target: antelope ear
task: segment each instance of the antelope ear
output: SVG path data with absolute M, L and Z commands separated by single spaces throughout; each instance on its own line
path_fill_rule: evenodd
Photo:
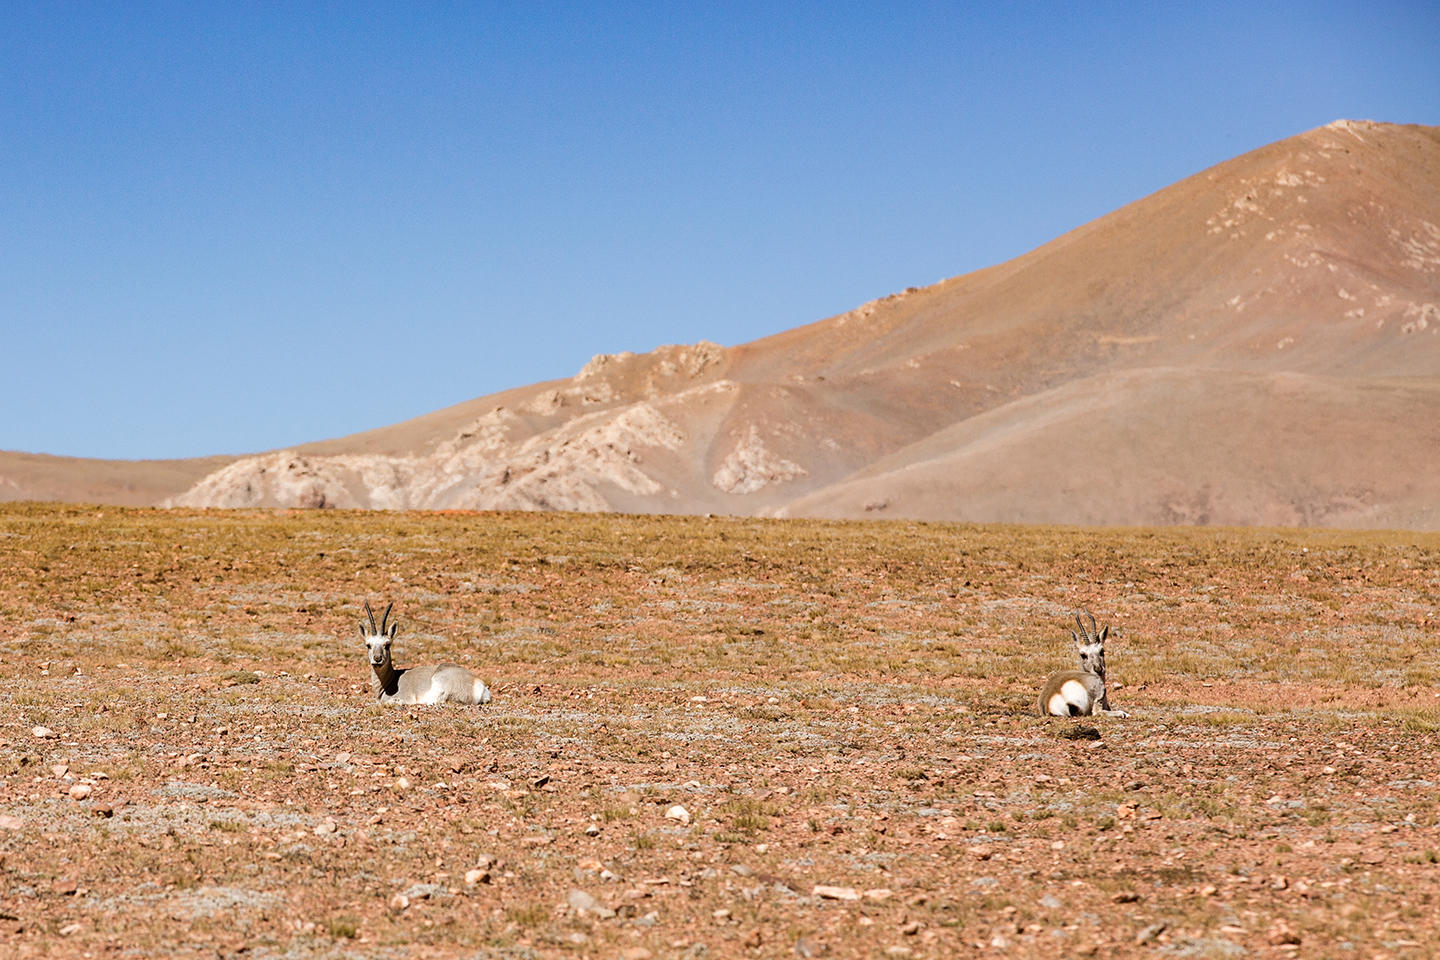
M 1103 644 L 1107 638 L 1110 627 L 1108 623 L 1099 631 L 1098 637 L 1099 641 Z
M 1084 640 L 1072 629 L 1070 632 L 1074 645 L 1078 648 L 1083 648 L 1086 644 Z
M 398 630 L 398 620 L 396 623 L 392 624 L 389 633 L 389 639 L 393 641 L 395 637 Z
M 365 633 L 364 623 L 360 621 L 359 626 L 359 631 L 362 639 L 368 639 L 366 632 Z

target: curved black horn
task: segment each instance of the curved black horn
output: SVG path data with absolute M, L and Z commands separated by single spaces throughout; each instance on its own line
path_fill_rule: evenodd
M 1099 639 L 1099 632 L 1093 614 L 1086 610 L 1086 615 L 1090 621 L 1091 629 L 1091 634 L 1097 642 Z
M 372 635 L 378 632 L 373 615 L 373 613 L 367 599 L 364 603 L 365 612 L 368 616 Z
M 387 607 L 382 617 L 380 632 L 383 636 L 386 631 L 386 626 L 391 610 L 393 607 L 393 600 Z
M 1081 618 L 1080 610 L 1074 614 L 1078 628 L 1079 627 L 1081 639 L 1088 643 L 1090 638 L 1088 633 Z

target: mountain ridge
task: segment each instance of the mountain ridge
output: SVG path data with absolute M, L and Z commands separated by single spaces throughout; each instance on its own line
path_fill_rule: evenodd
M 172 468 L 153 500 L 181 506 L 305 506 L 611 510 L 1060 522 L 1375 525 L 1440 529 L 1430 503 L 1440 502 L 1440 444 L 1424 424 L 1440 417 L 1440 128 L 1339 120 L 1213 166 L 1060 236 L 1014 260 L 874 300 L 838 315 L 728 348 L 707 342 L 595 357 L 572 377 L 513 389 L 377 430 L 225 462 Z M 1092 460 L 1125 466 L 1127 477 L 1106 506 L 1064 492 L 1067 475 L 1047 449 L 1080 456 L 1077 437 L 1088 437 Z M 1186 424 L 1192 448 L 1224 450 L 1228 469 L 1217 474 L 1202 457 L 1188 464 L 1195 490 L 1163 466 L 1185 460 L 1170 438 L 1174 423 Z M 1355 444 L 1368 449 L 1369 475 L 1337 460 Z M 981 430 L 1001 430 L 988 439 L 1005 457 L 978 454 Z M 1253 423 L 1240 417 L 1231 394 L 1249 399 Z M 10 455 L 0 455 L 0 497 L 12 498 L 4 485 Z M 1292 451 L 1281 470 L 1272 463 L 1276 448 Z

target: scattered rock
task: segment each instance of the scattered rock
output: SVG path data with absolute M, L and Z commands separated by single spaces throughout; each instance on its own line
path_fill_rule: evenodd
M 50 769 L 53 775 L 57 778 L 63 779 L 68 772 L 69 768 L 67 764 L 61 763 L 50 766 Z
M 401 912 L 407 909 L 410 905 L 410 901 L 408 897 L 403 894 L 396 894 L 389 899 L 389 908 L 395 912 Z
M 78 801 L 83 800 L 89 797 L 93 791 L 92 787 L 86 784 L 76 784 L 69 789 L 68 793 L 71 798 Z
M 590 913 L 601 919 L 610 919 L 616 916 L 615 911 L 603 906 L 592 896 L 583 890 L 572 889 L 567 896 L 567 901 L 570 907 L 579 913 Z
M 665 818 L 677 821 L 684 825 L 688 825 L 691 821 L 691 815 L 685 807 L 677 804 L 670 807 L 665 813 Z
M 1302 941 L 1301 936 L 1282 920 L 1272 929 L 1267 938 L 1269 943 L 1274 946 L 1299 945 Z
M 489 871 L 482 869 L 476 868 L 467 871 L 464 877 L 465 883 L 470 886 L 474 886 L 478 884 L 487 884 L 492 881 L 492 877 Z
M 867 900 L 882 902 L 890 899 L 893 895 L 893 891 L 888 888 L 875 888 L 865 890 L 862 895 Z
M 1137 892 L 1131 891 L 1123 891 L 1115 894 L 1111 897 L 1112 902 L 1119 903 L 1133 903 L 1139 901 L 1140 896 Z
M 328 817 L 315 826 L 313 830 L 314 834 L 318 836 L 332 835 L 338 832 L 338 823 L 332 818 Z
M 52 729 L 42 725 L 38 725 L 32 728 L 31 732 L 34 737 L 40 739 L 49 739 L 54 738 L 58 735 Z
M 812 891 L 812 895 L 819 898 L 849 901 L 855 901 L 860 899 L 860 893 L 854 888 L 826 885 L 816 885 Z
M 1138 944 L 1147 944 L 1155 941 L 1167 928 L 1167 924 L 1163 922 L 1159 922 L 1150 925 L 1144 928 L 1136 934 L 1135 941 Z

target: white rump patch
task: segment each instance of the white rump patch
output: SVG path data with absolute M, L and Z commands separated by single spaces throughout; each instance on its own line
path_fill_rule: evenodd
M 1091 713 L 1091 700 L 1083 683 L 1072 679 L 1062 684 L 1060 690 L 1052 695 L 1047 702 L 1047 710 L 1051 715 L 1062 716 L 1072 715 L 1071 707 L 1075 707 L 1074 714 L 1087 715 Z
M 448 698 L 443 686 L 436 678 L 432 680 L 430 687 L 422 697 L 416 702 L 430 705 L 442 703 Z

